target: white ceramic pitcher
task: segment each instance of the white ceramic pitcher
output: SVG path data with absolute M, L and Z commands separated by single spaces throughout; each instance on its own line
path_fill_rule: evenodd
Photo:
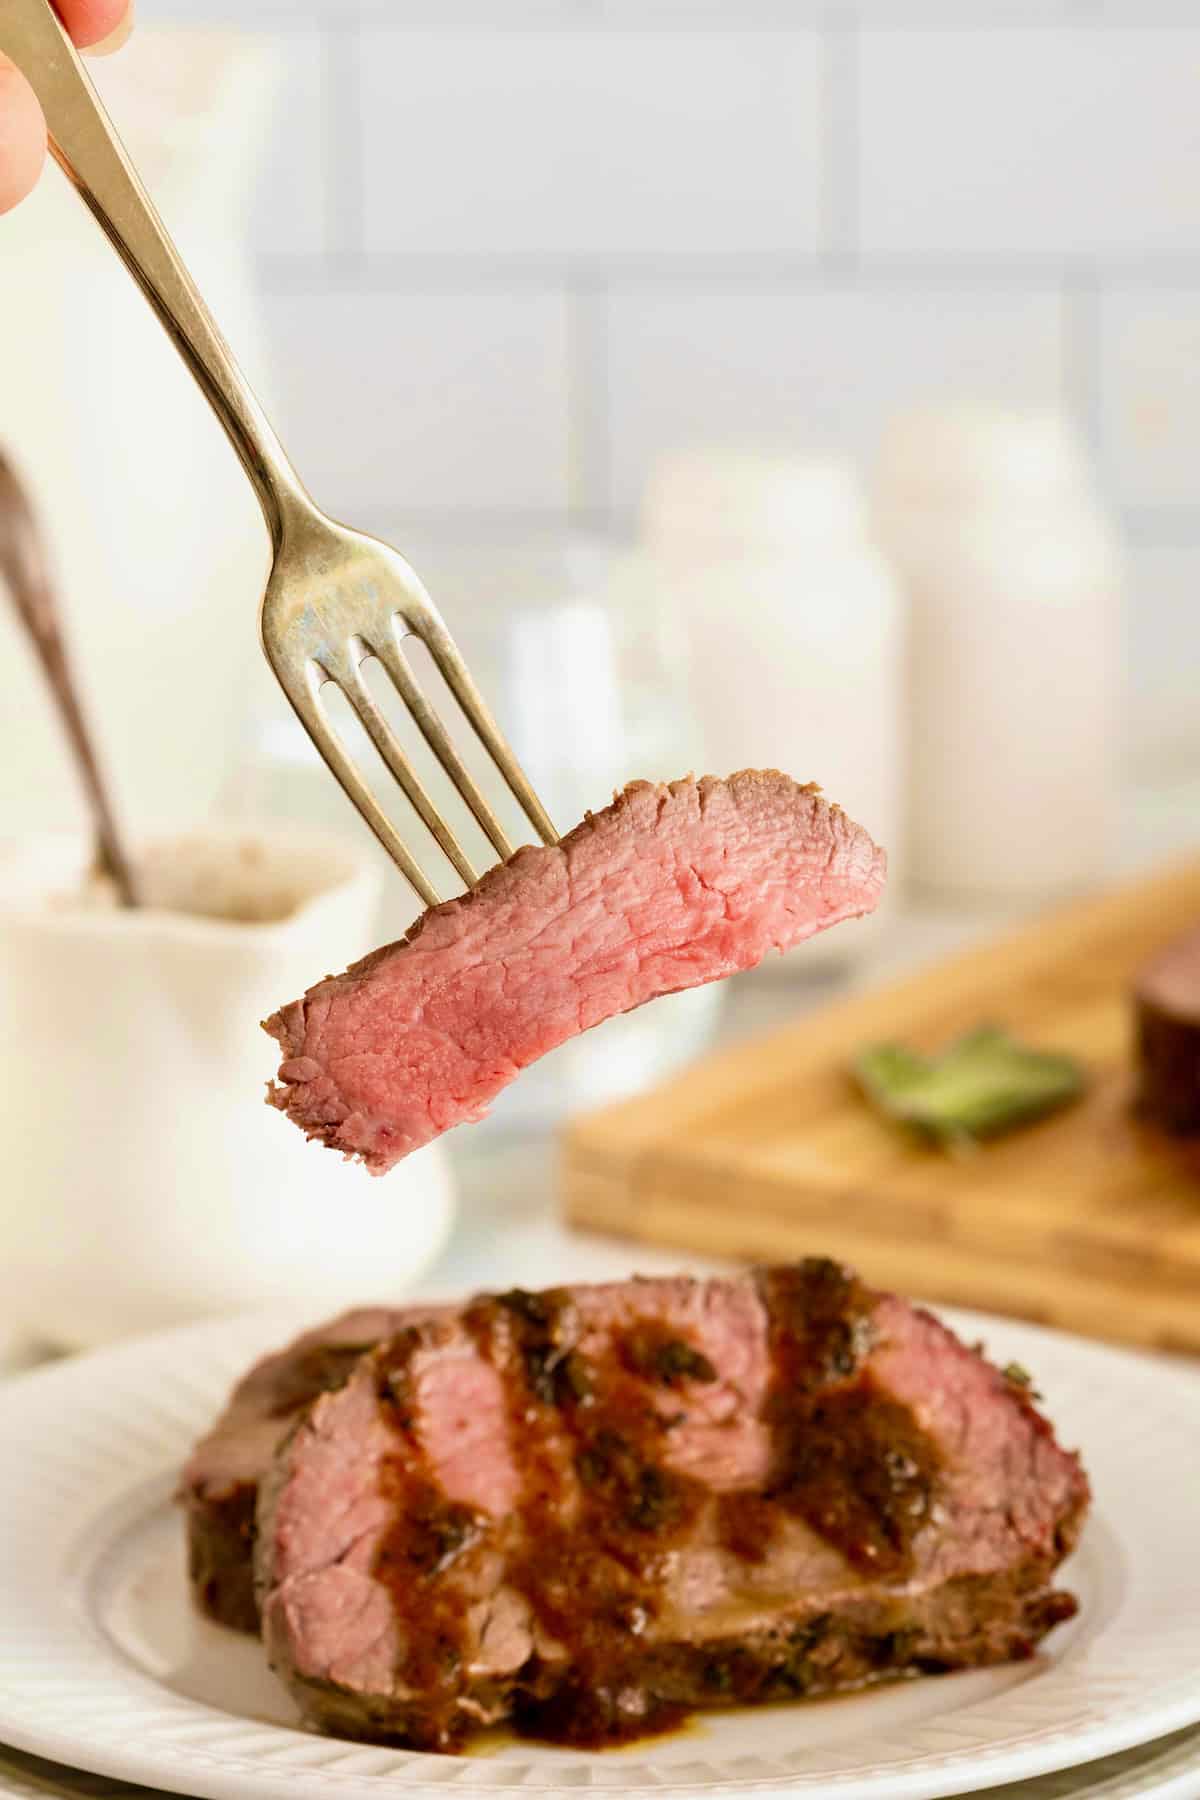
M 55 900 L 78 887 L 86 853 L 81 842 L 42 839 L 0 862 L 0 1314 L 67 1348 L 250 1306 L 301 1306 L 315 1316 L 363 1300 L 393 1299 L 432 1262 L 447 1237 L 454 1205 L 442 1146 L 429 1145 L 381 1180 L 314 1144 L 265 1102 L 264 1087 L 279 1058 L 258 1021 L 371 946 L 379 889 L 376 867 L 334 839 L 265 839 L 269 868 L 297 879 L 298 905 L 278 923 L 243 924 L 167 911 L 95 910 Z

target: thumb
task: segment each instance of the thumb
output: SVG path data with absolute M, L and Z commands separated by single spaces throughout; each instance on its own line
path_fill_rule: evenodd
M 133 0 L 56 0 L 57 9 L 76 46 L 104 55 L 119 47 L 126 39 L 132 26 Z
M 16 205 L 35 186 L 46 154 L 46 129 L 38 101 L 24 76 L 4 57 L 0 55 L 0 214 Z

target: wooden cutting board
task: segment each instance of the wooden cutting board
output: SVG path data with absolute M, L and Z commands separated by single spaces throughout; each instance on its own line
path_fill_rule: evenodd
M 577 1225 L 707 1254 L 770 1261 L 823 1252 L 850 1260 L 872 1281 L 937 1300 L 982 1307 L 1101 1337 L 1200 1354 L 1200 1142 L 1190 1150 L 1159 1137 L 1132 1115 L 1130 983 L 1141 963 L 1161 945 L 1200 921 L 1200 860 L 1047 916 L 1007 937 L 702 1061 L 655 1091 L 582 1118 L 568 1129 L 562 1151 L 567 1216 Z M 852 1055 L 866 1043 L 894 1037 L 931 1050 L 982 1021 L 1006 1025 L 1025 1042 L 1081 1056 L 1094 1077 L 1088 1097 L 1070 1110 L 961 1158 L 915 1143 L 870 1111 L 845 1071 Z

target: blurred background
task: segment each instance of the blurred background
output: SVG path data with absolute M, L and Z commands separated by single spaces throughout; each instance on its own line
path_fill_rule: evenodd
M 824 784 L 894 852 L 893 912 L 877 928 L 834 934 L 800 966 L 812 989 L 864 980 L 1200 835 L 1200 20 L 1178 0 L 315 0 L 142 0 L 133 44 L 94 75 L 302 474 L 323 506 L 401 547 L 426 579 L 562 827 L 627 777 L 775 762 Z M 85 683 L 124 815 L 140 836 L 218 816 L 328 828 L 362 844 L 361 828 L 272 693 L 253 627 L 267 550 L 253 498 L 197 392 L 83 211 L 53 170 L 33 201 L 0 225 L 0 438 L 28 475 L 52 544 Z M 691 1054 L 720 1026 L 734 1032 L 807 1002 L 771 975 L 725 999 L 700 994 L 611 1027 L 600 1057 L 569 1050 L 497 1106 L 499 1129 L 630 1090 Z M 34 662 L 5 614 L 0 836 L 77 825 L 79 802 Z M 398 932 L 416 909 L 393 880 L 378 925 Z
M 1200 656 L 1200 357 L 1200 121 L 1195 104 L 1200 32 L 1186 5 L 1003 0 L 869 0 L 859 8 L 776 0 L 388 0 L 144 1 L 141 39 L 98 77 L 219 307 L 237 275 L 257 330 L 228 321 L 302 471 L 325 504 L 408 545 L 631 533 L 650 473 L 666 453 L 693 444 L 845 449 L 868 465 L 894 412 L 943 397 L 1065 409 L 1083 434 L 1125 545 L 1129 580 L 1123 758 L 1129 770 L 1161 773 L 1200 759 L 1200 719 L 1190 674 Z M 201 406 L 90 239 L 87 219 L 49 193 L 2 227 L 4 335 L 24 347 L 4 382 L 5 434 L 36 468 L 52 382 L 83 384 L 111 419 L 155 387 L 180 389 L 177 436 L 155 446 L 156 472 L 119 440 L 109 469 L 91 442 L 81 448 L 93 505 L 134 544 L 167 493 L 186 544 L 190 467 L 213 433 Z M 99 369 L 88 317 L 47 321 L 42 238 L 52 219 L 58 257 L 87 273 L 126 335 L 118 367 Z M 52 520 L 76 589 L 71 540 L 95 531 L 65 473 Z M 18 819 L 31 800 L 8 757 L 3 818 Z M 195 32 L 254 31 L 254 50 L 216 43 L 198 58 Z M 7 701 L 39 712 L 40 696 L 19 678 Z M 234 470 L 229 501 L 256 530 Z M 166 637 L 167 598 L 143 628 Z M 36 350 L 57 340 L 53 378 Z
M 1200 760 L 1193 673 L 1200 654 L 1200 113 L 1200 30 L 1186 5 L 1068 0 L 868 0 L 860 8 L 777 0 L 310 0 L 143 0 L 140 40 L 97 76 L 218 306 L 237 276 L 248 288 L 230 326 L 307 481 L 328 507 L 413 547 L 632 534 L 650 474 L 667 453 L 689 445 L 848 450 L 867 468 L 894 413 L 942 397 L 1065 410 L 1083 434 L 1124 544 L 1128 574 L 1123 762 L 1131 772 L 1169 772 Z M 53 382 L 81 384 L 110 420 L 156 387 L 179 389 L 178 430 L 147 459 L 119 438 L 110 459 L 90 441 L 49 506 L 80 611 L 90 510 L 136 547 L 166 493 L 186 545 L 192 468 L 213 428 L 77 211 L 49 192 L 2 227 L 4 336 L 20 345 L 21 374 L 5 371 L 5 436 L 36 467 Z M 90 316 L 45 322 L 44 235 L 52 221 L 56 256 L 96 287 L 126 338 L 107 355 Z M 17 821 L 33 802 L 8 756 L 2 816 Z M 38 715 L 42 697 L 20 670 L 6 700 Z M 254 31 L 240 52 L 230 36 L 198 57 L 196 32 Z M 253 607 L 253 573 L 240 567 L 230 620 Z M 230 505 L 255 533 L 251 503 L 230 470 Z M 174 596 L 140 627 L 165 638 Z M 135 758 L 119 770 L 137 806 Z M 53 372 L 34 351 L 57 342 Z

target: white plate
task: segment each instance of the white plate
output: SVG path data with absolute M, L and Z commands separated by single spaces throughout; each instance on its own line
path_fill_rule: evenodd
M 1081 1767 L 983 1791 L 959 1800 L 1195 1800 L 1200 1787 L 1200 1731 L 1189 1730 Z M 0 1800 L 166 1800 L 163 1791 L 131 1786 L 0 1747 Z
M 950 1314 L 967 1338 L 984 1338 L 995 1357 L 1029 1365 L 1065 1440 L 1082 1445 L 1098 1502 L 1066 1578 L 1081 1599 L 1081 1617 L 1052 1635 L 1043 1654 L 1027 1665 L 909 1682 L 850 1699 L 703 1715 L 677 1735 L 598 1755 L 497 1739 L 469 1758 L 442 1758 L 321 1738 L 303 1731 L 254 1643 L 193 1618 L 185 1594 L 180 1523 L 169 1503 L 175 1469 L 251 1357 L 291 1328 L 259 1318 L 194 1327 L 129 1344 L 14 1379 L 0 1393 L 0 1742 L 106 1775 L 215 1800 L 275 1800 L 297 1786 L 306 1800 L 380 1800 L 393 1791 L 407 1799 L 601 1790 L 611 1795 L 818 1794 L 840 1800 L 927 1800 L 1075 1766 L 1200 1722 L 1200 1533 L 1200 1381 L 1161 1364 L 1011 1322 Z

